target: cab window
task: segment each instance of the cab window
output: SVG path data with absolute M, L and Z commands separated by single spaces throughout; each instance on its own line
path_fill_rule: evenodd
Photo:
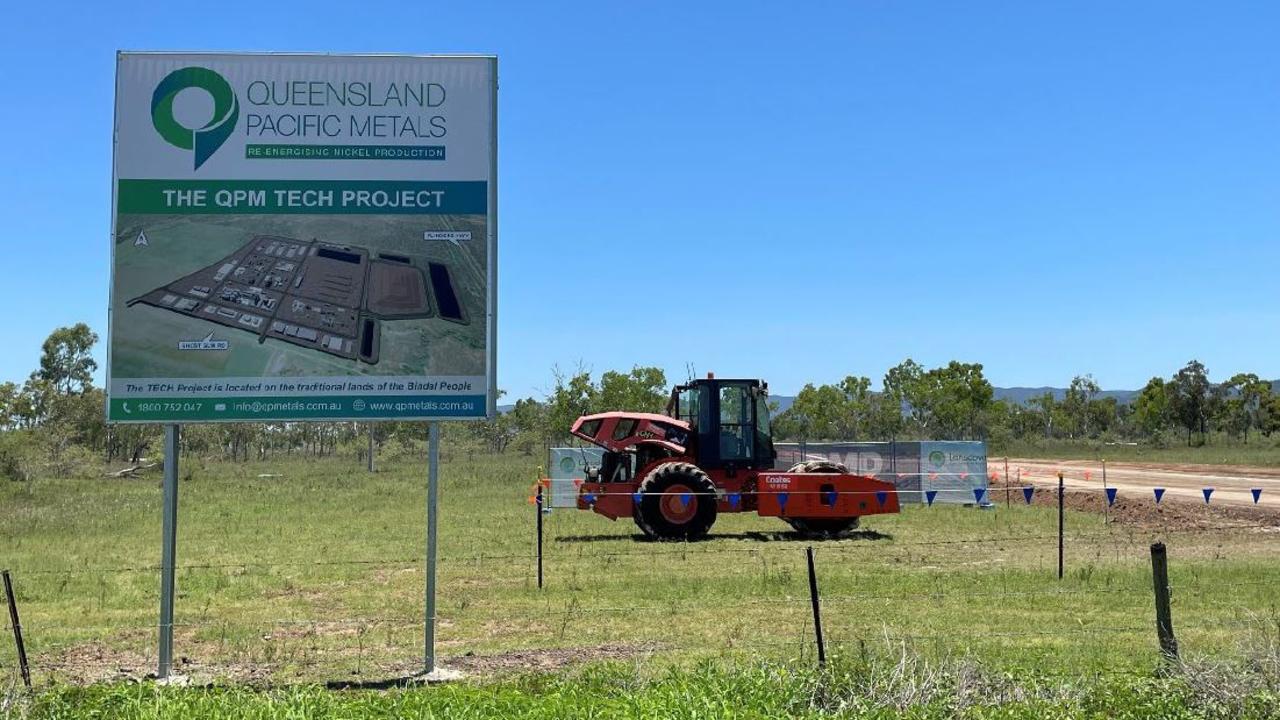
M 774 457 L 770 425 L 770 414 L 768 404 L 768 396 L 762 391 L 757 391 L 755 395 L 756 417 L 756 446 L 763 451 L 761 455 L 765 458 Z
M 680 391 L 678 401 L 677 418 L 686 421 L 693 427 L 710 427 L 710 403 L 702 394 L 710 392 L 704 384 Z
M 753 459 L 755 438 L 753 424 L 754 405 L 749 386 L 744 385 L 723 385 L 720 389 L 719 405 L 720 409 L 720 460 L 725 461 L 748 461 Z

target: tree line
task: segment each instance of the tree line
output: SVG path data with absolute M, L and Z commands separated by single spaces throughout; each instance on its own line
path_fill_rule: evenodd
M 100 338 L 88 325 L 82 323 L 57 329 L 43 342 L 39 364 L 24 383 L 0 382 L 0 475 L 19 481 L 37 476 L 60 477 L 101 475 L 104 462 L 138 466 L 160 453 L 162 426 L 153 424 L 106 424 L 105 415 L 106 392 L 92 383 L 97 366 L 90 353 Z M 182 453 L 241 462 L 267 459 L 278 455 L 324 457 L 347 451 L 363 461 L 371 435 L 376 451 L 391 443 L 397 450 L 410 451 L 420 447 L 426 431 L 420 424 L 398 423 L 315 422 L 311 423 L 230 423 L 185 425 L 181 435 Z
M 1193 359 L 1169 378 L 1153 377 L 1129 403 L 1106 395 L 1090 375 L 1075 376 L 1060 397 L 1050 391 L 1021 403 L 997 398 L 981 364 L 954 361 L 929 369 L 909 358 L 886 371 L 876 391 L 869 377 L 851 375 L 833 384 L 806 384 L 783 412 L 774 402 L 773 431 L 778 440 L 984 439 L 997 448 L 1013 440 L 1126 440 L 1161 444 L 1169 442 L 1204 443 L 1216 432 L 1245 443 L 1254 435 L 1270 436 L 1280 429 L 1280 400 L 1271 383 L 1252 373 L 1238 373 L 1216 384 L 1203 364 Z M 39 364 L 24 383 L 0 382 L 0 473 L 16 480 L 38 475 L 69 476 L 112 462 L 137 464 L 159 451 L 160 425 L 107 425 L 104 421 L 105 392 L 92 383 L 97 366 L 90 353 L 100 338 L 84 323 L 54 330 L 42 345 Z M 551 446 L 572 441 L 568 429 L 580 415 L 613 410 L 663 412 L 669 396 L 669 380 L 661 368 L 637 366 L 627 371 L 606 370 L 597 377 L 582 367 L 570 373 L 552 369 L 552 387 L 541 396 L 521 398 L 490 421 L 441 424 L 448 445 L 468 451 L 541 453 Z M 425 434 L 422 423 L 314 422 L 310 423 L 235 423 L 186 426 L 182 438 L 184 452 L 242 462 L 282 455 L 328 456 L 343 452 L 363 459 L 371 439 L 376 452 L 388 445 L 405 452 L 417 451 Z
M 1180 436 L 1189 445 L 1206 442 L 1216 432 L 1246 443 L 1252 433 L 1269 437 L 1280 429 L 1280 396 L 1273 392 L 1272 383 L 1250 373 L 1239 373 L 1220 383 L 1211 382 L 1206 367 L 1195 359 L 1168 378 L 1153 377 L 1130 403 L 1105 395 L 1091 374 L 1074 376 L 1061 395 L 1048 391 L 1023 403 L 998 398 L 980 363 L 951 362 L 930 369 L 909 358 L 885 372 L 877 391 L 867 376 L 849 376 L 833 384 L 806 384 L 783 412 L 774 402 L 773 433 L 778 440 L 880 441 L 897 439 L 987 440 L 995 449 L 1015 440 L 1112 440 L 1165 444 Z M 669 396 L 669 382 L 660 367 L 634 367 L 628 372 L 606 371 L 596 379 L 581 367 L 571 375 L 555 370 L 553 387 L 540 399 L 529 397 L 517 401 L 510 411 L 474 429 L 488 439 L 489 450 L 501 451 L 513 444 L 524 453 L 571 440 L 567 429 L 582 414 L 615 410 L 662 412 Z
M 1169 378 L 1153 377 L 1129 403 L 1101 394 L 1102 390 L 1090 374 L 1074 376 L 1061 396 L 1049 390 L 1022 403 L 996 398 L 994 388 L 984 377 L 982 365 L 956 362 L 928 370 L 909 359 L 885 372 L 880 392 L 871 391 L 869 378 L 851 376 L 834 385 L 805 385 L 790 408 L 776 419 L 775 433 L 793 439 L 880 440 L 899 438 L 936 439 L 984 439 L 997 447 L 1011 440 L 1127 440 L 1163 444 L 1180 434 L 1188 445 L 1207 442 L 1214 431 L 1247 443 L 1251 432 L 1269 437 L 1280 429 L 1280 395 L 1273 393 L 1273 383 L 1250 373 L 1238 373 L 1219 383 L 1211 382 L 1206 366 L 1193 359 Z

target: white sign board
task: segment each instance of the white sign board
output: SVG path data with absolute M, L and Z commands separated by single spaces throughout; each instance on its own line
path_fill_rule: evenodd
M 117 59 L 107 420 L 111 422 L 179 422 L 484 418 L 494 413 L 496 268 L 496 58 L 489 56 L 386 56 L 123 53 Z

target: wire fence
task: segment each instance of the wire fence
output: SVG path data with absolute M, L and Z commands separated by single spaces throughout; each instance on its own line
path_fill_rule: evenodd
M 1037 484 L 1021 478 L 1009 482 L 993 476 L 990 480 L 998 484 L 973 487 L 940 487 L 929 489 L 888 488 L 871 490 L 744 489 L 732 491 L 703 492 L 687 490 L 663 492 L 659 491 L 640 492 L 628 489 L 598 489 L 601 483 L 572 479 L 582 504 L 588 507 L 603 499 L 614 497 L 627 497 L 638 503 L 644 497 L 674 497 L 686 500 L 701 496 L 711 495 L 731 505 L 747 499 L 765 497 L 785 499 L 803 496 L 818 496 L 833 501 L 845 497 L 875 499 L 882 505 L 892 498 L 901 502 L 920 503 L 931 506 L 937 501 L 957 498 L 964 503 L 993 504 L 998 498 L 992 492 L 1007 490 L 1018 493 L 1020 502 L 1030 504 L 1037 498 L 1056 495 L 1059 486 L 1055 484 Z M 1270 501 L 1275 490 L 1267 494 L 1268 486 L 1276 485 L 1277 479 L 1223 478 L 1236 485 L 1204 485 L 1197 487 L 1151 485 L 1146 487 L 1108 485 L 1100 484 L 1096 487 L 1083 486 L 1078 483 L 1091 481 L 1072 476 L 1070 485 L 1064 485 L 1065 491 L 1072 494 L 1094 494 L 1105 497 L 1110 507 L 1120 500 L 1146 499 L 1158 507 L 1168 497 L 1201 498 L 1209 506 L 1218 490 L 1240 496 L 1232 498 L 1239 504 L 1246 504 L 1250 498 L 1253 506 L 1276 508 Z M 911 478 L 945 479 L 940 473 L 898 473 L 882 476 L 873 473 L 865 476 L 872 480 L 889 482 Z M 963 481 L 971 479 L 966 473 L 950 474 L 951 479 Z M 543 480 L 543 487 L 549 487 L 550 480 Z M 1223 504 L 1220 492 L 1218 505 Z M 535 500 L 530 494 L 529 503 Z
M 777 532 L 755 531 L 758 542 L 750 547 L 708 546 L 704 543 L 661 543 L 637 542 L 634 547 L 593 550 L 570 547 L 559 552 L 580 559 L 634 557 L 640 558 L 717 556 L 729 554 L 756 555 L 773 552 L 794 552 L 797 540 L 780 528 Z M 1127 540 L 1130 545 L 1150 537 L 1265 531 L 1268 537 L 1260 537 L 1259 541 L 1268 541 L 1271 533 L 1280 534 L 1280 523 L 1220 523 L 1185 527 L 1131 528 L 1119 526 L 1096 532 L 1073 532 L 1065 537 L 1073 545 L 1094 542 L 1119 543 Z M 308 560 L 253 560 L 207 563 L 181 563 L 174 566 L 177 572 L 208 570 L 255 569 L 259 570 L 363 566 L 370 567 L 420 566 L 425 560 L 420 556 L 400 558 L 363 558 Z M 942 540 L 905 541 L 892 539 L 886 545 L 866 544 L 827 545 L 823 551 L 838 553 L 880 552 L 897 549 L 1057 541 L 1057 533 L 1001 533 Z M 9 568 L 16 576 L 65 576 L 142 574 L 159 573 L 160 565 L 94 567 L 60 568 L 14 566 Z M 535 549 L 526 552 L 445 554 L 438 559 L 441 564 L 466 564 L 508 562 L 534 562 L 538 556 Z M 570 535 L 565 538 L 572 543 L 576 536 Z M 627 536 L 619 535 L 613 539 L 624 540 Z
M 479 672 L 547 668 L 593 658 L 624 659 L 655 653 L 703 654 L 738 651 L 812 661 L 817 644 L 811 604 L 821 607 L 826 645 L 834 655 L 875 653 L 895 644 L 918 644 L 934 655 L 981 650 L 1014 660 L 1039 652 L 1076 652 L 1080 662 L 1066 664 L 1074 673 L 1150 673 L 1132 664 L 1134 646 L 1152 649 L 1135 655 L 1157 662 L 1152 577 L 1145 563 L 1151 541 L 1162 538 L 1174 552 L 1172 587 L 1179 635 L 1204 648 L 1222 648 L 1253 632 L 1280 634 L 1274 589 L 1280 585 L 1276 523 L 1253 517 L 1230 521 L 1211 513 L 1192 525 L 1091 523 L 1058 535 L 1037 524 L 972 523 L 954 537 L 917 539 L 871 535 L 815 544 L 820 596 L 810 597 L 802 543 L 786 531 L 745 530 L 718 542 L 640 543 L 627 531 L 597 532 L 584 513 L 562 523 L 559 509 L 550 516 L 543 552 L 531 541 L 536 507 L 523 514 L 529 539 L 521 551 L 507 546 L 492 552 L 445 551 L 440 557 L 440 650 L 445 664 Z M 421 665 L 423 557 L 254 558 L 178 564 L 177 671 L 249 681 L 304 679 L 357 680 L 410 674 Z M 56 567 L 48 564 L 11 567 L 31 668 L 38 682 L 145 676 L 155 668 L 157 628 L 147 594 L 121 597 L 73 584 L 82 579 L 109 586 L 159 582 L 160 566 L 151 564 Z M 18 677 L 8 613 L 1 613 L 0 678 Z M 1069 554 L 1071 574 L 1062 582 L 1050 573 L 1060 536 Z M 1223 546 L 1247 546 L 1256 565 L 1244 574 Z M 969 562 L 992 568 L 972 577 L 961 571 Z M 545 565 L 545 588 L 534 584 L 539 557 Z M 510 490 L 494 493 L 493 502 L 513 503 Z M 1057 493 L 1057 487 L 1034 486 L 1036 492 Z M 1183 569 L 1179 557 L 1196 558 Z
M 827 620 L 827 645 L 834 654 L 890 643 L 928 644 L 958 652 L 984 646 L 1107 645 L 1154 644 L 1150 588 L 1100 586 L 1009 590 L 939 585 L 900 592 L 832 593 L 819 597 Z M 734 598 L 731 608 L 707 614 L 696 612 L 700 597 L 631 604 L 594 603 L 583 593 L 551 601 L 504 607 L 487 620 L 510 622 L 521 617 L 529 619 L 527 637 L 506 637 L 517 649 L 469 656 L 464 651 L 450 660 L 484 671 L 486 660 L 499 667 L 508 661 L 533 668 L 555 663 L 558 649 L 588 658 L 611 647 L 623 648 L 625 655 L 656 651 L 688 653 L 758 651 L 781 657 L 811 659 L 815 641 L 801 582 L 802 562 L 794 545 L 790 568 L 796 579 L 782 596 Z M 343 678 L 412 671 L 421 649 L 422 618 L 401 611 L 361 617 L 282 617 L 258 620 L 235 616 L 179 619 L 175 624 L 181 655 L 178 670 L 251 680 L 322 676 Z M 30 664 L 39 682 L 146 676 L 154 665 L 155 623 L 130 622 L 23 622 L 22 626 L 34 650 Z M 1176 598 L 1205 600 L 1186 604 L 1187 612 L 1212 603 L 1221 615 L 1210 621 L 1185 621 L 1176 626 L 1181 637 L 1237 635 L 1277 621 L 1274 609 L 1251 609 L 1276 587 L 1275 580 L 1236 581 L 1225 587 L 1212 580 L 1182 582 L 1175 587 Z M 727 614 L 753 627 L 771 623 L 769 632 L 722 633 L 710 638 L 689 639 L 677 630 L 682 622 L 724 622 Z M 1092 625 L 1080 625 L 1060 608 L 1080 600 L 1107 597 L 1103 605 L 1118 605 L 1122 621 L 1110 616 Z M 929 622 L 929 616 L 943 600 L 951 608 L 970 608 L 974 623 Z M 866 621 L 882 603 L 895 606 L 899 613 L 878 623 Z M 8 675 L 17 671 L 11 653 L 0 654 L 0 671 Z M 1007 627 L 1002 619 L 1033 618 L 1030 627 Z M 819 572 L 839 558 L 822 548 Z M 447 625 L 451 612 L 441 613 Z

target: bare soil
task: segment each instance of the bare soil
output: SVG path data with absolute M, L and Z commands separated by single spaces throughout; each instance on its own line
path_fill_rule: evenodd
M 1056 505 L 1058 472 L 1062 472 L 1065 491 L 1064 503 L 1069 509 L 1107 514 L 1115 522 L 1135 525 L 1185 528 L 1262 527 L 1258 529 L 1280 528 L 1280 468 L 1167 463 L 1106 463 L 1105 480 L 1102 462 L 1034 460 L 1009 458 L 1009 484 L 1013 502 L 1025 502 L 1020 488 L 1029 485 L 1037 488 L 1032 502 L 1041 505 Z M 1001 461 L 990 464 L 997 474 L 992 483 L 991 498 L 993 502 L 1004 502 L 1006 485 Z M 1106 487 L 1117 488 L 1115 505 L 1107 506 Z M 1164 488 L 1164 495 L 1159 505 L 1155 501 L 1154 488 Z M 1262 488 L 1260 500 L 1254 503 L 1251 488 Z M 1213 488 L 1209 503 L 1204 503 L 1204 488 Z
M 582 663 L 607 660 L 622 660 L 651 655 L 662 648 L 654 644 L 632 645 L 627 643 L 586 647 L 523 650 L 490 655 L 465 655 L 448 658 L 445 662 L 446 667 L 463 671 L 469 675 L 490 676 L 529 671 L 551 671 Z
M 589 662 L 649 657 L 663 649 L 659 644 L 610 644 L 594 646 L 519 650 L 489 655 L 465 654 L 440 659 L 442 666 L 463 672 L 467 677 L 493 677 L 529 672 L 554 671 Z M 54 657 L 41 663 L 38 671 L 62 681 L 83 684 L 110 681 L 139 681 L 155 677 L 155 657 L 129 650 L 123 650 L 98 642 L 91 642 L 66 648 Z M 280 681 L 277 664 L 260 662 L 224 662 L 207 664 L 180 655 L 174 659 L 174 674 L 188 678 L 193 683 L 230 682 L 252 685 L 269 685 Z M 421 659 L 390 663 L 366 662 L 364 676 L 409 679 L 421 671 Z M 140 638 L 132 647 L 144 646 L 146 641 Z M 337 651 L 337 655 L 354 655 L 354 651 Z M 189 645 L 193 639 L 184 637 L 184 643 Z M 346 628 L 333 630 L 341 634 Z

